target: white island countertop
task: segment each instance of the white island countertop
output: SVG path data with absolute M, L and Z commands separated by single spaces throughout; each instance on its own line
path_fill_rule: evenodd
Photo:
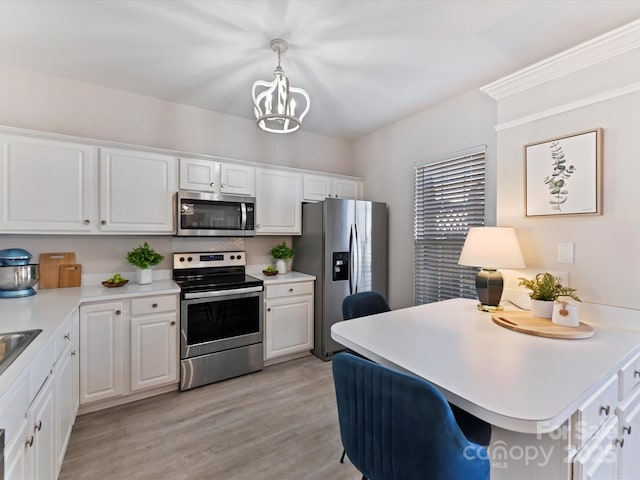
M 503 328 L 492 321 L 491 314 L 478 311 L 474 300 L 456 299 L 403 309 L 333 324 L 332 339 L 377 362 L 401 369 L 419 376 L 435 384 L 451 402 L 492 424 L 513 431 L 527 433 L 550 432 L 559 426 L 634 354 L 640 351 L 640 332 L 602 324 L 595 318 L 581 314 L 581 320 L 591 325 L 596 332 L 592 338 L 577 340 L 554 339 L 528 335 Z
M 83 303 L 98 301 L 106 301 L 128 297 L 168 294 L 176 294 L 180 292 L 180 288 L 171 279 L 155 280 L 149 285 L 139 285 L 132 281 L 123 287 L 113 288 L 104 287 L 100 283 L 78 287 L 45 289 L 38 290 L 36 294 L 28 297 L 0 299 L 0 333 L 37 329 L 43 330 L 0 376 L 0 396 L 30 363 L 50 340 L 58 328 L 73 310 Z

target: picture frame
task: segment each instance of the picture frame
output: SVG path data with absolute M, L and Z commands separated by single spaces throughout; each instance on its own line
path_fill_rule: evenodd
M 591 130 L 583 131 L 524 145 L 524 183 L 525 217 L 585 215 L 602 215 L 602 128 L 596 128 Z

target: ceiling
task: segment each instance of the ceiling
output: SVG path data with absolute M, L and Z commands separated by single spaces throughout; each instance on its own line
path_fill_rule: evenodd
M 289 42 L 289 51 L 283 55 L 282 66 L 292 85 L 306 89 L 311 97 L 311 109 L 301 128 L 306 131 L 343 138 L 356 137 L 407 116 L 467 90 L 478 87 L 608 31 L 640 18 L 640 1 L 507 0 L 503 1 L 477 0 L 273 0 L 128 1 L 0 0 L 0 64 L 15 66 L 252 119 L 251 85 L 256 79 L 271 80 L 277 60 L 269 45 L 272 38 L 281 37 Z

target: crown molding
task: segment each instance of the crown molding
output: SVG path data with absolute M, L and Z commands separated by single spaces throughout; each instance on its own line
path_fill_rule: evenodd
M 609 59 L 640 47 L 640 19 L 597 37 L 500 79 L 496 81 L 481 87 L 480 91 L 490 96 L 497 101 L 554 79 L 562 77 L 589 66 Z

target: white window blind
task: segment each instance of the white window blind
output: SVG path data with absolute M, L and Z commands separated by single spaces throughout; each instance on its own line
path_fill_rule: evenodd
M 415 209 L 414 226 L 415 284 L 414 301 L 416 305 L 454 298 L 477 298 L 475 286 L 475 275 L 479 269 L 472 267 L 464 267 L 457 264 L 468 228 L 474 226 L 483 226 L 485 221 L 485 152 L 476 150 L 472 153 L 461 155 L 443 161 L 417 166 L 415 170 Z

